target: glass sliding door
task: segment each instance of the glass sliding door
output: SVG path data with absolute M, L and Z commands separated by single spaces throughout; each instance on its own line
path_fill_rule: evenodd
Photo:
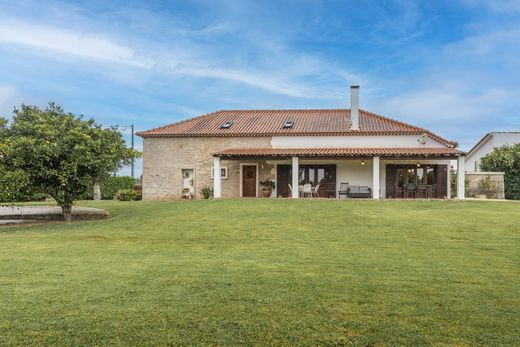
M 397 198 L 402 197 L 407 187 L 415 190 L 405 197 L 416 197 L 416 192 L 421 192 L 417 197 L 429 196 L 439 198 L 445 198 L 447 194 L 446 181 L 447 183 L 447 170 L 446 165 L 436 165 L 430 164 L 418 165 L 398 165 L 388 164 L 386 167 L 386 198 Z
M 298 185 L 303 185 L 309 183 L 313 187 L 318 187 L 318 195 L 321 197 L 336 198 L 336 165 L 316 165 L 300 165 L 298 177 L 299 179 Z M 292 169 L 291 165 L 277 165 L 277 195 L 280 197 L 289 197 L 290 195 L 288 185 L 292 185 Z

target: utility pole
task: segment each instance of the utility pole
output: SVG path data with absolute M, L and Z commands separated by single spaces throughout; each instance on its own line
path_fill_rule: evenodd
M 134 124 L 132 124 L 131 127 L 131 147 L 133 151 L 134 149 Z M 135 158 L 132 157 L 131 168 L 131 175 L 134 179 L 135 177 L 134 173 L 135 167 Z

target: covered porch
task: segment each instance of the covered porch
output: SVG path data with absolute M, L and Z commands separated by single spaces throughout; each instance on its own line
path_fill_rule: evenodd
M 215 172 L 221 172 L 222 162 L 240 162 L 240 173 L 239 188 L 241 197 L 259 197 L 261 188 L 259 182 L 266 179 L 275 183 L 270 197 L 313 198 L 405 198 L 437 198 L 442 199 L 450 197 L 449 169 L 451 160 L 456 159 L 458 163 L 458 181 L 457 198 L 462 199 L 464 195 L 464 157 L 462 152 L 452 148 L 317 148 L 285 149 L 264 148 L 260 149 L 230 149 L 214 154 L 213 165 Z M 219 175 L 214 175 L 214 196 L 218 198 L 222 197 L 222 183 Z

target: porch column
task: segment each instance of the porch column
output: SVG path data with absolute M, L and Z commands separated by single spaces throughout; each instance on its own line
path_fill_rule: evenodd
M 373 186 L 372 191 L 373 199 L 379 199 L 380 197 L 380 192 L 379 194 L 380 188 L 380 159 L 378 156 L 374 156 L 376 157 L 373 157 Z
M 213 192 L 214 198 L 221 198 L 221 158 L 215 155 L 213 164 L 214 168 L 214 183 Z
M 462 200 L 465 198 L 465 157 L 463 156 L 459 156 L 457 162 L 457 199 Z
M 291 183 L 292 191 L 292 198 L 296 198 L 295 199 L 299 198 L 298 182 L 299 176 L 299 158 L 297 157 L 292 157 L 292 179 Z

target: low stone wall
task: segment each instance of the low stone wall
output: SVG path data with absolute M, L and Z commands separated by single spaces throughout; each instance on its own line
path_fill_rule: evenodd
M 477 197 L 499 199 L 505 199 L 504 186 L 504 172 L 465 172 L 466 184 L 466 195 L 470 197 Z
M 62 221 L 63 219 L 61 207 L 57 206 L 0 206 L 0 220 L 9 220 L 52 221 Z M 72 220 L 93 220 L 104 219 L 110 217 L 109 213 L 106 211 L 101 209 L 88 207 L 82 207 L 72 206 Z

